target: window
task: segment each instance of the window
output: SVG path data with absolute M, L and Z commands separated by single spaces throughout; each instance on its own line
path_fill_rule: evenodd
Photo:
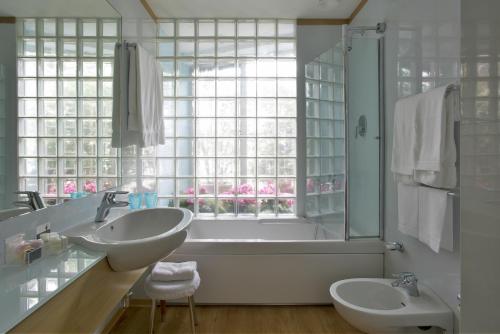
M 290 215 L 295 213 L 296 183 L 296 59 L 295 20 L 223 20 L 162 20 L 158 25 L 157 56 L 163 69 L 164 121 L 167 136 L 165 145 L 152 149 L 143 149 L 139 172 L 133 159 L 124 158 L 124 182 L 128 175 L 139 174 L 142 189 L 157 189 L 161 205 L 178 206 L 190 209 L 199 216 L 265 216 Z
M 94 192 L 116 186 L 118 174 L 118 152 L 111 145 L 112 83 L 114 46 L 120 35 L 119 20 L 110 19 L 41 18 L 37 19 L 26 18 L 18 20 L 18 82 L 19 190 L 38 190 L 50 205 L 62 201 L 76 191 Z

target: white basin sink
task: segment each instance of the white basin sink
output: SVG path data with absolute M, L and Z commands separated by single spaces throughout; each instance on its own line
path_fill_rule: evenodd
M 393 279 L 358 278 L 338 281 L 331 286 L 330 291 L 335 307 L 341 316 L 354 326 L 367 333 L 417 333 L 420 326 L 424 327 L 431 326 L 440 328 L 448 333 L 453 333 L 453 320 L 452 311 L 437 295 L 424 285 L 419 284 L 420 297 L 411 297 L 404 289 L 390 286 Z
M 122 216 L 102 223 L 91 222 L 79 225 L 63 232 L 71 241 L 93 250 L 105 251 L 111 268 L 116 271 L 126 271 L 145 267 L 166 257 L 184 242 L 193 215 L 191 211 L 181 208 L 155 208 L 129 212 Z M 116 211 L 120 209 L 112 209 Z

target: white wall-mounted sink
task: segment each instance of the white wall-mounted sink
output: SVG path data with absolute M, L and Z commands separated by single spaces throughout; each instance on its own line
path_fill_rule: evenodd
M 191 211 L 181 208 L 155 208 L 128 212 L 123 216 L 100 223 L 91 222 L 82 224 L 62 232 L 73 242 L 93 250 L 106 251 L 110 267 L 116 271 L 126 271 L 145 267 L 166 257 L 183 243 L 187 235 L 187 230 L 191 222 L 193 215 Z
M 453 333 L 453 318 L 451 309 L 433 292 L 424 285 L 419 284 L 420 297 L 411 297 L 404 289 L 391 286 L 392 279 L 358 278 L 338 281 L 331 285 L 330 291 L 335 307 L 342 317 L 354 326 L 367 333 L 415 333 L 420 331 L 416 328 L 431 326 L 440 328 L 448 333 Z

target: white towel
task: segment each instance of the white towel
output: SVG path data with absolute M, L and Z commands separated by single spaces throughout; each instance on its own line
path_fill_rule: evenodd
M 197 267 L 197 263 L 194 261 L 189 261 L 185 262 L 178 263 L 164 262 L 158 262 L 154 267 L 151 274 L 151 279 L 154 281 L 173 281 L 192 280 L 195 274 Z
M 398 212 L 398 229 L 403 233 L 409 235 L 413 237 L 418 238 L 418 196 L 418 186 L 405 184 L 401 182 L 397 184 Z
M 413 173 L 415 169 L 416 154 L 415 139 L 416 114 L 418 109 L 419 96 L 415 95 L 397 101 L 395 107 L 393 133 L 393 145 L 392 152 L 391 171 L 397 174 L 411 176 L 413 177 Z
M 447 195 L 448 191 L 422 186 L 418 188 L 418 239 L 429 246 L 434 252 L 439 253 L 440 248 L 446 249 L 452 251 L 453 249 L 453 199 Z

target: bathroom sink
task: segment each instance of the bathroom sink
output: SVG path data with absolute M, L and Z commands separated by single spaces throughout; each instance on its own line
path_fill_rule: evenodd
M 71 241 L 93 250 L 103 251 L 107 253 L 108 262 L 114 271 L 126 271 L 145 267 L 166 257 L 184 242 L 193 215 L 191 211 L 181 208 L 155 208 L 153 209 L 146 209 L 129 212 L 116 218 L 111 218 L 103 223 L 88 222 L 74 227 L 63 232 Z
M 451 310 L 437 295 L 424 285 L 419 284 L 420 297 L 412 297 L 402 288 L 390 286 L 393 279 L 358 278 L 343 280 L 336 282 L 329 288 L 335 307 L 341 316 L 354 326 L 367 333 L 409 333 L 418 332 L 416 328 L 421 326 L 425 327 L 432 326 L 446 330 L 449 334 L 453 332 L 453 319 Z

